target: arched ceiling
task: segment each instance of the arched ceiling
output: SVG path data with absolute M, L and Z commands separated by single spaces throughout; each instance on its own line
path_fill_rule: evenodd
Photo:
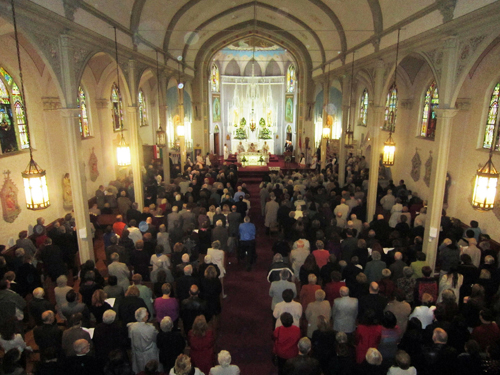
M 272 31 L 274 35 L 286 34 L 289 41 L 293 39 L 299 42 L 297 49 L 306 48 L 313 70 L 321 67 L 339 57 L 343 58 L 354 49 L 373 43 L 373 48 L 377 49 L 381 38 L 393 31 L 442 8 L 450 0 L 421 0 L 417 1 L 399 0 L 149 0 L 82 0 L 87 4 L 121 24 L 140 40 L 145 40 L 172 57 L 182 56 L 185 64 L 193 69 L 201 48 L 211 47 L 206 41 L 219 41 L 222 33 L 232 34 L 233 30 L 241 30 L 243 25 L 258 25 L 257 34 Z M 476 0 L 478 8 L 493 0 Z M 463 4 L 471 0 L 456 0 L 457 8 Z M 422 32 L 427 27 L 424 21 Z M 272 30 L 267 29 L 265 25 L 270 25 Z

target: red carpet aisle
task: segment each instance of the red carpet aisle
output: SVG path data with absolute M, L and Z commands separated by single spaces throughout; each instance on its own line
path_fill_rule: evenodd
M 244 264 L 236 264 L 236 258 L 233 254 L 229 259 L 231 263 L 228 267 L 225 279 L 225 291 L 228 296 L 223 303 L 223 309 L 220 320 L 220 326 L 216 349 L 219 351 L 223 349 L 230 351 L 232 358 L 232 363 L 238 365 L 243 375 L 267 375 L 278 374 L 271 361 L 272 353 L 272 326 L 271 299 L 268 294 L 269 290 L 269 284 L 266 277 L 268 268 L 272 261 L 272 246 L 273 240 L 265 236 L 264 220 L 260 214 L 259 181 L 253 179 L 243 179 L 251 195 L 251 208 L 250 215 L 252 222 L 256 224 L 257 230 L 257 250 L 258 260 L 250 272 L 246 272 Z

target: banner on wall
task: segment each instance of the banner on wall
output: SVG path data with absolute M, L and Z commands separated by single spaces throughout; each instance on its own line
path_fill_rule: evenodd
M 213 119 L 212 117 L 213 122 L 220 122 L 221 120 L 221 108 L 220 95 L 218 94 L 213 94 L 212 97 L 212 107 Z
M 18 189 L 14 183 L 10 178 L 10 171 L 4 171 L 5 180 L 2 188 L 0 191 L 0 199 L 2 204 L 3 216 L 4 221 L 11 223 L 17 218 L 21 211 L 20 207 L 18 203 Z
M 294 96 L 292 95 L 286 95 L 285 98 L 285 121 L 291 123 L 293 122 L 293 104 Z

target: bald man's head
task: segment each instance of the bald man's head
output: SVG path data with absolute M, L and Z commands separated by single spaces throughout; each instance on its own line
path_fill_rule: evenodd
M 379 292 L 379 287 L 378 283 L 374 282 L 371 282 L 370 285 L 369 290 L 371 294 L 378 294 Z

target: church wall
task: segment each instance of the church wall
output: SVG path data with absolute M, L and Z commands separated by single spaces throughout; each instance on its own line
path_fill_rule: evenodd
M 492 91 L 495 84 L 500 81 L 500 75 L 498 69 L 498 61 L 500 57 L 500 49 L 498 45 L 484 58 L 471 79 L 468 75 L 460 89 L 458 97 L 470 102 L 470 110 L 460 110 L 453 121 L 449 169 L 452 179 L 450 190 L 450 206 L 448 210 L 449 214 L 457 217 L 467 224 L 472 220 L 477 220 L 483 232 L 487 233 L 495 240 L 500 240 L 499 209 L 487 212 L 478 211 L 473 209 L 470 203 L 476 170 L 485 164 L 488 159 L 488 150 L 482 149 L 483 138 L 489 103 Z M 500 166 L 500 155 L 495 151 L 492 161 L 498 170 Z
M 58 100 L 58 91 L 46 66 L 42 76 L 25 50 L 21 47 L 21 55 L 26 94 L 25 99 L 33 149 L 33 158 L 46 172 L 49 195 L 51 205 L 46 210 L 32 211 L 27 209 L 21 173 L 25 170 L 29 160 L 29 152 L 25 151 L 17 154 L 0 157 L 0 172 L 10 171 L 10 178 L 18 189 L 17 199 L 21 212 L 12 223 L 5 222 L 2 214 L 0 221 L 0 243 L 9 246 L 14 245 L 20 231 L 27 230 L 31 233 L 37 217 L 44 217 L 47 221 L 51 221 L 64 215 L 65 211 L 62 204 L 62 180 L 64 173 L 68 172 L 68 161 L 66 150 L 61 140 L 62 126 L 59 110 L 44 110 L 44 102 L 41 98 L 48 97 L 55 98 L 56 104 Z M 3 53 L 0 59 L 0 66 L 4 67 L 12 76 L 17 85 L 21 88 L 15 46 L 13 38 L 4 38 Z M 1 182 L 3 186 L 4 177 Z
M 429 199 L 431 195 L 431 189 L 424 183 L 425 169 L 425 164 L 429 157 L 431 151 L 435 150 L 435 141 L 423 138 L 418 135 L 420 130 L 423 98 L 425 92 L 431 82 L 433 77 L 430 67 L 425 63 L 415 78 L 413 85 L 405 90 L 401 90 L 396 123 L 396 129 L 392 136 L 396 144 L 395 165 L 390 168 L 390 175 L 394 181 L 404 180 L 408 189 L 418 193 L 421 198 L 425 200 Z M 420 177 L 418 181 L 414 181 L 411 176 L 411 160 L 415 154 L 417 149 L 421 160 Z M 387 131 L 381 131 L 381 143 L 385 142 L 389 135 Z M 403 101 L 409 97 L 412 92 L 413 99 L 409 105 L 403 105 Z M 403 81 L 397 86 L 399 87 L 403 86 Z M 384 91 L 384 97 L 388 93 Z M 437 157 L 434 152 L 433 158 Z

